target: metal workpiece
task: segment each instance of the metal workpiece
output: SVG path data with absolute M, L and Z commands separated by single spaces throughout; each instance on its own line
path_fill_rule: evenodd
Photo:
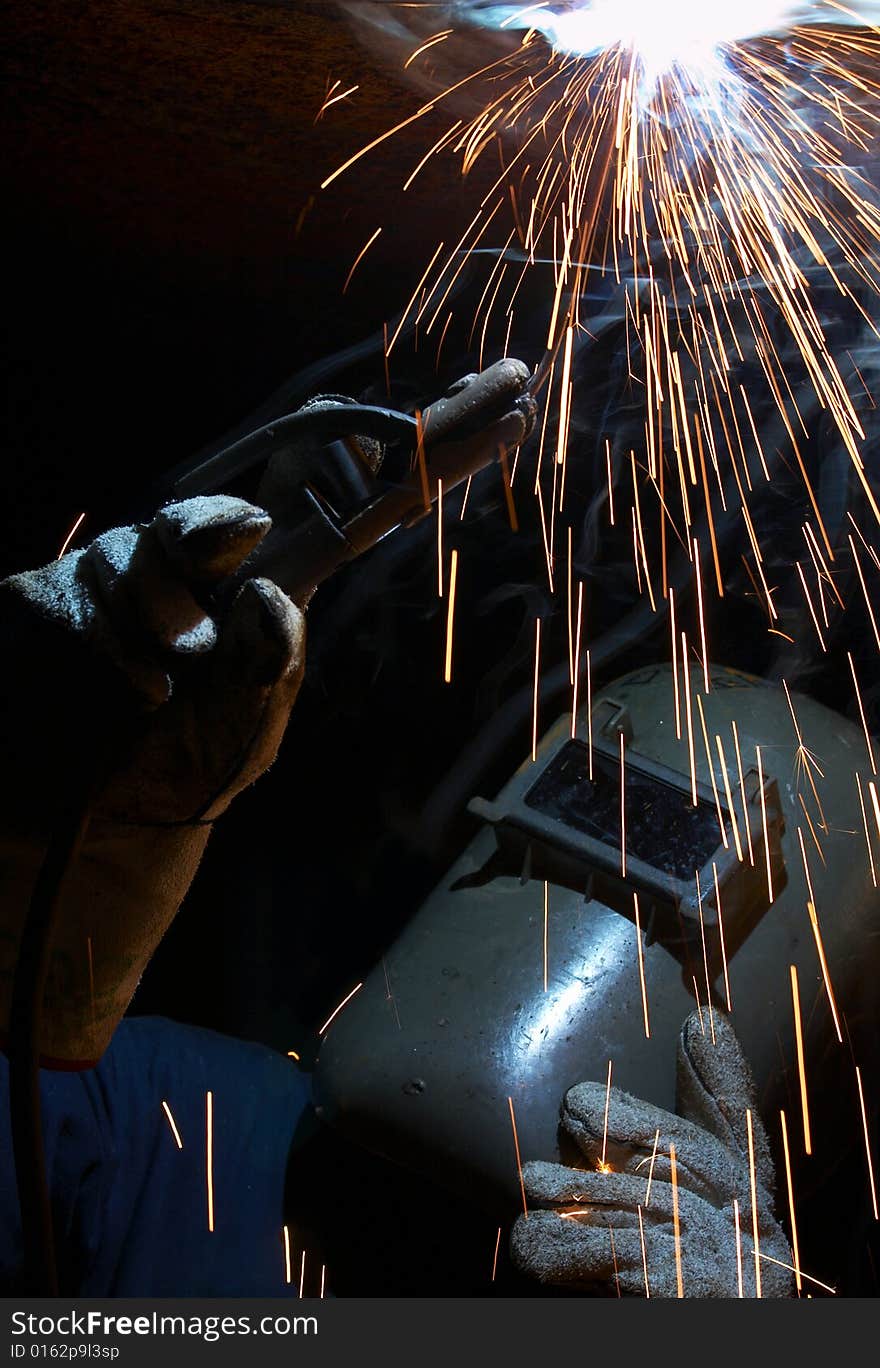
M 701 819 L 694 841 L 693 879 L 681 877 L 682 850 L 665 848 L 661 820 L 633 821 L 627 831 L 627 874 L 620 876 L 620 844 L 587 809 L 580 832 L 535 804 L 571 742 L 571 717 L 562 717 L 492 803 L 474 805 L 487 822 L 329 1029 L 317 1061 L 316 1094 L 323 1118 L 360 1145 L 475 1198 L 505 1220 L 521 1201 L 511 1116 L 512 1106 L 522 1159 L 559 1157 L 557 1121 L 564 1092 L 582 1079 L 606 1080 L 610 1060 L 615 1086 L 672 1110 L 676 1044 L 681 1023 L 699 1001 L 709 1031 L 707 973 L 715 1009 L 725 1011 L 729 984 L 733 1024 L 757 1079 L 761 1111 L 778 1139 L 778 1108 L 786 1108 L 791 1134 L 798 1134 L 801 1116 L 790 970 L 798 969 L 814 1155 L 804 1162 L 802 1145 L 793 1145 L 795 1166 L 809 1165 L 799 1180 L 813 1187 L 839 1158 L 842 1115 L 858 1115 L 850 1060 L 873 1039 L 880 1001 L 880 899 L 872 880 L 856 777 L 871 780 L 864 732 L 818 703 L 793 694 L 794 718 L 783 690 L 735 671 L 712 667 L 712 690 L 701 698 L 715 775 L 696 718 L 694 752 Z M 593 711 L 593 760 L 619 758 L 620 726 L 625 734 L 625 773 L 670 789 L 661 801 L 693 809 L 687 728 L 676 736 L 672 669 L 659 664 L 629 674 L 598 694 Z M 845 1045 L 838 1041 L 811 921 L 805 860 Z M 646 1038 L 633 895 L 638 894 L 650 1036 Z M 721 956 L 714 864 L 718 876 L 726 957 Z M 587 756 L 587 717 L 579 717 L 576 743 Z M 743 860 L 736 855 L 731 809 L 736 811 Z M 716 736 L 721 738 L 727 783 L 718 756 Z M 728 845 L 719 838 L 721 809 Z M 765 828 L 770 841 L 769 882 Z

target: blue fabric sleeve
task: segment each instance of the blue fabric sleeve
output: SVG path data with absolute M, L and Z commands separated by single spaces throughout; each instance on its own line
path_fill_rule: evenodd
M 309 1081 L 287 1058 L 267 1048 L 157 1018 L 134 1018 L 123 1021 L 98 1067 L 82 1073 L 42 1072 L 43 1124 L 62 1293 L 86 1296 L 286 1296 L 298 1292 L 300 1256 L 295 1229 L 289 1230 L 292 1276 L 288 1284 L 284 1241 L 286 1172 L 295 1133 L 309 1128 L 311 1113 Z M 21 1235 L 8 1110 L 8 1062 L 0 1056 L 0 1275 L 6 1288 L 13 1288 L 21 1264 Z M 213 1096 L 213 1233 L 208 1222 L 207 1092 Z M 180 1149 L 163 1104 L 167 1104 L 183 1143 Z

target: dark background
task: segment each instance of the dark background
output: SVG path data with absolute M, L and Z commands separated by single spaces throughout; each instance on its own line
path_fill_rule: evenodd
M 7 12 L 7 70 L 3 99 L 5 392 L 1 575 L 51 560 L 80 512 L 88 513 L 77 544 L 142 510 L 144 495 L 161 475 L 237 424 L 278 385 L 322 357 L 379 332 L 407 301 L 438 239 L 453 241 L 496 166 L 481 164 L 465 185 L 453 158 L 442 159 L 405 195 L 400 183 L 446 124 L 433 114 L 379 150 L 324 193 L 318 185 L 342 161 L 417 107 L 418 98 L 360 47 L 332 5 L 289 0 L 244 4 L 218 0 L 33 2 Z M 309 613 L 309 671 L 278 762 L 257 787 L 238 800 L 210 848 L 188 901 L 143 981 L 132 1010 L 158 1012 L 314 1057 L 317 1027 L 379 956 L 469 835 L 465 804 L 474 791 L 455 759 L 530 678 L 535 614 L 548 609 L 540 538 L 527 508 L 519 543 L 511 545 L 499 488 L 484 481 L 474 499 L 475 521 L 463 540 L 455 687 L 440 684 L 444 624 L 435 597 L 435 563 L 426 533 L 414 534 L 411 550 L 389 544 L 321 590 Z M 306 1185 L 321 1197 L 345 1174 L 345 1234 L 328 1255 L 342 1293 L 487 1291 L 496 1228 L 420 1183 L 414 1204 L 409 1180 L 327 1142 Z M 712 638 L 723 662 L 766 672 L 761 618 L 747 598 L 731 594 Z M 452 341 L 444 375 L 401 352 L 393 376 L 396 399 L 426 398 L 472 363 L 462 337 Z M 521 761 L 531 740 L 530 708 L 478 770 L 480 791 L 488 793 Z M 383 385 L 381 359 L 374 353 L 343 378 L 352 391 Z M 631 576 L 605 579 L 609 623 L 635 594 Z M 343 300 L 341 289 L 356 254 L 380 223 L 384 229 Z M 360 90 L 314 123 L 329 82 Z M 432 1202 L 444 1204 L 446 1234 L 434 1250 L 424 1217 Z M 544 636 L 548 665 L 565 654 L 559 621 Z M 832 667 L 814 681 L 816 694 L 840 705 Z M 534 364 L 541 349 L 528 335 L 513 338 L 512 352 Z M 633 659 L 665 650 L 647 638 Z

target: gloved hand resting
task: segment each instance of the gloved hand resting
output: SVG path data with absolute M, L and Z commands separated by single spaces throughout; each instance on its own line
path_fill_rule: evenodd
M 561 1112 L 561 1129 L 591 1166 L 588 1170 L 541 1162 L 526 1163 L 523 1172 L 529 1212 L 517 1218 L 510 1242 L 516 1267 L 544 1283 L 595 1291 L 619 1289 L 623 1295 L 645 1295 L 645 1264 L 650 1297 L 675 1297 L 678 1292 L 670 1147 L 675 1146 L 683 1292 L 686 1297 L 737 1298 L 741 1275 L 743 1296 L 756 1296 L 747 1110 L 751 1113 L 761 1293 L 764 1297 L 784 1297 L 792 1294 L 791 1255 L 787 1240 L 774 1215 L 774 1171 L 766 1133 L 757 1114 L 753 1081 L 729 1020 L 713 1012 L 716 1043 L 712 1041 L 707 1018 L 694 1013 L 684 1022 L 677 1051 L 677 1116 L 612 1087 L 609 1097 L 605 1161 L 609 1171 L 599 1170 L 605 1135 L 606 1085 L 586 1081 L 567 1092 Z M 738 1260 L 734 1200 L 739 1204 L 740 1256 Z M 639 1223 L 640 1208 L 644 1235 L 644 1251 Z
M 167 506 L 146 526 L 118 528 L 46 568 L 12 577 L 0 585 L 0 619 L 4 641 L 0 712 L 0 908 L 0 1029 L 6 1031 L 19 936 L 37 872 L 58 813 L 90 791 L 91 815 L 83 847 L 66 883 L 47 987 L 41 1048 L 44 1060 L 81 1067 L 102 1055 L 151 955 L 189 888 L 214 822 L 236 794 L 259 777 L 276 755 L 303 672 L 305 628 L 302 612 L 268 579 L 247 580 L 219 625 L 202 606 L 264 537 L 272 524 L 266 513 L 238 499 L 218 495 Z

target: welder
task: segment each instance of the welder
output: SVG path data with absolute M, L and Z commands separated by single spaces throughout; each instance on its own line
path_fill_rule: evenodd
M 273 521 L 260 506 L 220 494 L 171 502 L 150 520 L 114 530 L 41 570 L 16 575 L 2 584 L 4 776 L 2 823 L 2 1023 L 5 1041 L 14 1036 L 23 1007 L 15 995 L 28 917 L 47 878 L 58 906 L 39 1021 L 40 1098 L 58 1290 L 79 1295 L 231 1295 L 296 1293 L 297 1278 L 282 1278 L 288 1163 L 317 1123 L 306 1076 L 275 1051 L 157 1018 L 123 1018 L 144 968 L 187 893 L 214 825 L 234 798 L 273 763 L 303 676 L 305 614 L 274 580 L 256 572 Z M 638 1166 L 645 1137 L 659 1126 L 663 1142 L 654 1177 L 658 1204 L 669 1203 L 668 1145 L 678 1147 L 684 1257 L 693 1294 L 727 1295 L 727 1189 L 746 1163 L 740 1120 L 753 1098 L 747 1067 L 731 1030 L 718 1023 L 723 1047 L 708 1055 L 689 1020 L 681 1035 L 679 1071 L 686 1119 L 675 1119 L 621 1094 L 609 1122 L 613 1146 Z M 580 1282 L 607 1280 L 607 1259 L 581 1224 L 561 1255 L 537 1217 L 516 1229 L 513 1254 L 524 1271 L 550 1281 L 555 1263 L 576 1260 Z M 3 1111 L 0 1269 L 6 1290 L 35 1288 L 22 1254 L 34 1234 L 23 1229 L 13 1159 L 25 1164 Z M 481 456 L 514 445 L 527 433 L 528 414 L 509 395 L 511 368 L 501 371 L 505 393 L 463 445 Z M 755 1221 L 766 1248 L 788 1263 L 787 1243 L 772 1214 L 772 1165 L 756 1115 Z M 594 1177 L 538 1164 L 527 1176 L 534 1200 L 575 1205 L 588 1197 Z M 596 1107 L 609 1108 L 586 1084 L 567 1098 L 564 1122 L 588 1156 L 597 1143 Z M 284 472 L 302 467 L 288 452 L 262 485 L 274 509 L 283 505 Z M 625 1162 L 611 1195 L 626 1207 L 631 1195 Z M 786 1270 L 765 1276 L 764 1293 L 789 1291 Z M 289 568 L 303 606 L 310 597 L 302 565 Z M 744 1249 L 750 1249 L 750 1205 L 743 1204 Z

